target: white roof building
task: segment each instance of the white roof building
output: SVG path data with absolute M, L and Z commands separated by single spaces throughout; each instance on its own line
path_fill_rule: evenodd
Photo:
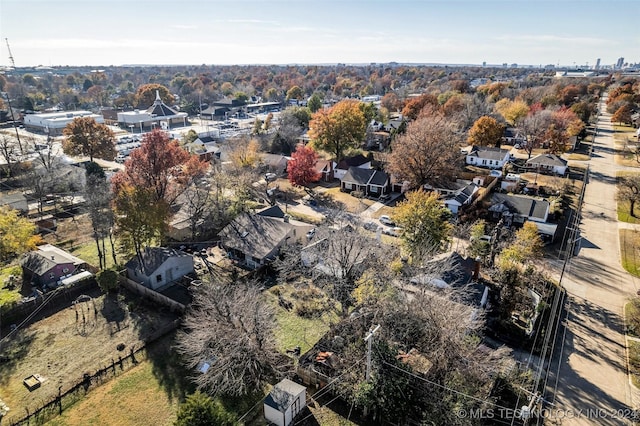
M 88 117 L 92 118 L 98 123 L 104 123 L 104 119 L 102 115 L 95 114 L 90 111 L 65 111 L 46 113 L 29 114 L 24 117 L 24 124 L 27 129 L 32 131 L 46 133 L 53 135 L 58 135 L 62 134 L 62 130 L 74 119 L 80 117 Z

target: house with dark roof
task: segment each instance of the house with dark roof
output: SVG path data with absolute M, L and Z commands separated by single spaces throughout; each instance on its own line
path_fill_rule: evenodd
M 274 173 L 278 176 L 281 176 L 285 174 L 290 157 L 279 154 L 271 154 L 267 153 L 262 155 L 261 160 L 260 160 L 262 169 L 265 173 L 268 172 Z
M 287 242 L 304 241 L 307 232 L 314 228 L 314 225 L 290 219 L 278 206 L 273 206 L 257 213 L 244 213 L 235 219 L 218 233 L 221 240 L 220 244 L 225 248 L 230 258 L 251 269 L 256 269 L 273 261 L 277 256 L 281 247 Z
M 457 214 L 462 206 L 470 204 L 472 202 L 474 194 L 478 191 L 479 187 L 474 183 L 469 183 L 464 186 L 454 193 L 449 195 L 444 198 L 444 204 L 454 215 Z
M 345 158 L 336 164 L 334 161 L 334 177 L 337 179 L 342 180 L 346 174 L 350 167 L 355 167 L 363 169 L 370 169 L 372 165 L 370 160 L 361 154 L 359 154 L 354 156 Z
M 489 208 L 489 212 L 494 220 L 504 219 L 506 225 L 510 225 L 514 223 L 521 224 L 528 220 L 529 221 L 544 223 L 547 222 L 550 206 L 548 201 L 525 196 L 499 193 L 493 193 L 491 199 L 491 205 Z
M 540 173 L 546 173 L 555 174 L 563 176 L 567 173 L 567 161 L 553 154 L 546 153 L 548 154 L 540 154 L 526 161 L 526 166 L 529 168 L 536 169 Z
M 24 194 L 20 192 L 16 193 L 0 193 L 0 206 L 6 206 L 18 211 L 21 213 L 28 213 L 28 203 L 26 198 Z
M 49 244 L 45 244 L 40 246 L 35 250 L 26 254 L 21 261 L 21 264 L 25 281 L 29 281 L 34 285 L 44 287 L 51 286 L 81 270 L 86 264 L 83 260 L 59 248 Z
M 476 146 L 472 146 L 466 156 L 466 164 L 487 168 L 496 169 L 504 168 L 502 167 L 509 162 L 510 155 L 510 150 L 492 147 Z
M 483 309 L 487 306 L 489 289 L 483 284 L 477 281 L 479 263 L 470 257 L 465 258 L 456 252 L 452 252 L 443 254 L 428 262 L 422 270 L 416 275 L 410 279 L 410 283 L 427 289 L 435 294 L 448 290 L 453 290 L 452 298 L 457 302 L 475 309 Z
M 194 264 L 193 257 L 189 254 L 177 249 L 162 247 L 146 247 L 140 256 L 135 256 L 125 264 L 128 278 L 145 286 L 154 290 L 166 287 L 190 273 L 194 273 Z
M 366 169 L 355 167 L 350 167 L 341 181 L 341 190 L 345 192 L 359 191 L 363 192 L 365 196 L 373 196 L 377 197 L 389 192 L 390 188 L 390 177 L 384 172 L 373 169 Z
M 525 140 L 526 140 L 524 136 L 517 128 L 507 127 L 504 129 L 504 133 L 502 137 L 502 142 L 508 145 L 514 145 L 518 144 L 519 145 L 524 144 Z

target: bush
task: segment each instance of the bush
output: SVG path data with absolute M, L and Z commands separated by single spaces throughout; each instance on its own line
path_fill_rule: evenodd
M 226 411 L 220 402 L 214 401 L 209 397 L 197 390 L 195 393 L 188 396 L 186 400 L 179 408 L 177 414 L 177 418 L 174 424 L 176 426 L 208 426 L 212 425 L 227 426 L 236 425 L 234 416 Z
M 118 276 L 116 272 L 110 269 L 108 269 L 99 272 L 96 277 L 98 285 L 104 293 L 111 292 L 117 289 L 119 285 Z

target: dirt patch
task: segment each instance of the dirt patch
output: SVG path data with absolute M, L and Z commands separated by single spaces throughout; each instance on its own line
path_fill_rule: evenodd
M 56 395 L 60 386 L 64 390 L 81 380 L 85 373 L 91 374 L 119 359 L 123 352 L 127 353 L 133 348 L 139 348 L 155 333 L 175 320 L 175 316 L 134 296 L 124 292 L 119 295 L 103 295 L 95 298 L 85 297 L 74 305 L 18 331 L 12 338 L 2 343 L 0 369 L 0 397 L 16 415 L 22 415 L 28 409 L 33 410 Z M 45 379 L 40 388 L 30 392 L 23 384 L 23 379 L 37 373 Z
M 58 219 L 56 232 L 54 233 L 44 234 L 43 239 L 48 243 L 53 244 L 65 249 L 69 249 L 93 241 L 93 228 L 88 214 L 82 214 L 71 218 Z

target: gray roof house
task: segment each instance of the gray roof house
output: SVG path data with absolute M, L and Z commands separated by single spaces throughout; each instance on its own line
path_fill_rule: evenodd
M 390 177 L 384 172 L 373 169 L 365 169 L 357 167 L 350 167 L 344 176 L 341 181 L 341 190 L 349 192 L 354 191 L 361 191 L 367 196 L 379 196 L 387 193 L 390 189 Z
M 86 264 L 83 260 L 59 248 L 49 244 L 38 246 L 37 250 L 27 253 L 21 261 L 24 278 L 39 286 L 52 286 L 60 280 L 73 274 Z
M 544 223 L 547 221 L 550 208 L 549 202 L 545 200 L 537 199 L 525 196 L 498 193 L 494 193 L 491 198 L 491 206 L 488 211 L 493 214 L 494 218 L 498 219 L 504 217 L 507 224 L 514 223 L 523 223 L 527 220 Z
M 509 160 L 510 156 L 510 152 L 509 150 L 492 147 L 476 146 L 472 146 L 466 156 L 466 164 L 494 169 L 502 168 Z
M 444 201 L 445 206 L 454 214 L 457 214 L 462 206 L 469 204 L 472 202 L 474 194 L 478 191 L 478 186 L 474 183 L 470 183 L 465 186 L 453 194 L 446 197 Z
M 553 154 L 547 154 L 538 155 L 526 161 L 527 168 L 528 167 L 537 169 L 540 173 L 551 173 L 564 176 L 567 170 L 567 161 Z
M 227 250 L 229 257 L 250 268 L 255 269 L 267 264 L 277 257 L 280 247 L 290 240 L 292 244 L 296 239 L 302 242 L 309 230 L 314 229 L 314 225 L 289 219 L 278 206 L 273 206 L 261 212 L 253 214 L 246 213 L 236 218 L 218 233 L 223 247 Z
M 194 261 L 191 255 L 177 249 L 161 247 L 146 247 L 142 253 L 141 258 L 135 256 L 125 264 L 127 275 L 130 279 L 139 283 L 153 290 L 157 290 L 166 287 L 190 273 L 194 273 Z

